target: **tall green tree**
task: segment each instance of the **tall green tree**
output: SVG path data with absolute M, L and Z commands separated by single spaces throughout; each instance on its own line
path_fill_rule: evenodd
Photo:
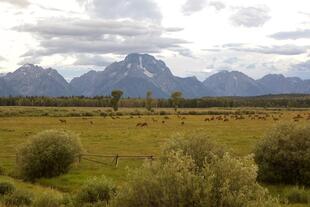
M 176 112 L 178 108 L 182 99 L 183 94 L 181 93 L 183 92 L 177 91 L 173 92 L 171 94 L 171 101 L 173 106 L 175 110 Z
M 153 98 L 152 91 L 148 91 L 146 95 L 146 97 L 145 106 L 148 111 L 151 111 L 152 110 L 152 106 Z
M 113 90 L 111 93 L 112 98 L 111 101 L 111 105 L 114 111 L 118 111 L 119 106 L 119 102 L 123 94 L 123 91 L 119 90 Z

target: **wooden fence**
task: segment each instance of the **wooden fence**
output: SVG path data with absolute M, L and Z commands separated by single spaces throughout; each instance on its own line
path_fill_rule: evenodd
M 112 165 L 116 167 L 118 167 L 119 162 L 121 159 L 137 160 L 147 160 L 151 162 L 152 165 L 152 162 L 157 158 L 153 155 L 118 155 L 120 154 L 112 155 L 93 154 L 79 154 L 78 156 L 77 154 L 78 161 L 80 164 L 83 160 L 103 165 L 109 166 L 107 165 Z M 98 158 L 108 158 L 112 159 L 112 162 L 110 163 L 106 163 L 102 161 L 98 160 L 95 159 Z M 17 162 L 17 158 L 16 155 L 0 155 L 0 158 L 15 158 Z

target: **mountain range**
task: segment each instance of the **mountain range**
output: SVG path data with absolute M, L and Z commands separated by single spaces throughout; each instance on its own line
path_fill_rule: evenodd
M 26 64 L 20 67 L 14 72 L 0 76 L 0 96 L 48 96 L 52 97 L 65 96 L 86 96 L 90 97 L 97 96 L 105 96 L 110 95 L 111 91 L 115 89 L 123 90 L 125 97 L 144 97 L 147 91 L 151 90 L 154 97 L 161 98 L 168 98 L 173 91 L 181 91 L 186 98 L 194 98 L 208 96 L 254 96 L 270 94 L 310 93 L 310 80 L 305 80 L 295 77 L 286 77 L 280 74 L 269 74 L 260 79 L 255 80 L 240 72 L 236 71 L 222 71 L 207 78 L 205 81 L 201 82 L 195 77 L 180 78 L 174 75 L 163 61 L 159 60 L 152 56 L 147 54 L 135 54 L 130 54 L 122 61 L 113 63 L 106 67 L 105 71 L 91 71 L 79 77 L 74 78 L 71 82 L 67 82 L 55 69 L 50 68 L 46 69 L 32 64 Z

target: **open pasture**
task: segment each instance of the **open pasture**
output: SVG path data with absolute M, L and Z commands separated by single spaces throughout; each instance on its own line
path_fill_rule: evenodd
M 179 115 L 170 109 L 157 109 L 153 114 L 147 113 L 145 109 L 120 109 L 119 114 L 112 114 L 109 108 L 45 108 L 23 107 L 1 107 L 0 112 L 0 163 L 9 173 L 14 171 L 15 161 L 15 152 L 18 145 L 24 143 L 33 135 L 46 129 L 59 129 L 71 131 L 79 135 L 86 153 L 109 155 L 159 155 L 162 145 L 170 138 L 178 134 L 193 133 L 204 133 L 234 153 L 241 156 L 249 154 L 253 151 L 255 144 L 266 131 L 275 125 L 282 122 L 295 122 L 299 124 L 310 124 L 310 111 L 306 109 L 264 109 L 260 108 L 222 109 L 215 108 L 203 109 L 179 109 Z M 81 163 L 77 163 L 68 174 L 52 179 L 41 179 L 36 183 L 46 186 L 51 186 L 63 191 L 72 191 L 82 184 L 88 177 L 104 174 L 119 183 L 126 181 L 127 167 L 135 168 L 141 165 L 142 160 L 121 159 L 117 168 L 112 163 L 112 158 L 93 158 L 106 164 L 93 163 L 82 159 Z

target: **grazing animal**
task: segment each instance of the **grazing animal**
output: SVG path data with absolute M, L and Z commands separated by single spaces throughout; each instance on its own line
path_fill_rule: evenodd
M 93 125 L 95 123 L 92 121 L 90 121 L 90 124 Z
M 145 122 L 141 124 L 141 127 L 147 127 L 149 125 Z
M 165 124 L 165 121 L 162 121 L 162 124 Z
M 230 120 L 226 118 L 225 120 L 224 118 L 224 122 L 228 122 Z
M 210 119 L 209 118 L 205 118 L 206 119 L 203 121 L 207 122 L 205 121 L 210 121 Z
M 186 122 L 181 122 L 181 125 L 184 125 L 185 123 Z
M 66 124 L 67 122 L 67 121 L 63 119 L 59 119 L 60 123 L 62 123 Z
M 137 123 L 136 126 L 136 127 L 141 126 L 141 123 Z

